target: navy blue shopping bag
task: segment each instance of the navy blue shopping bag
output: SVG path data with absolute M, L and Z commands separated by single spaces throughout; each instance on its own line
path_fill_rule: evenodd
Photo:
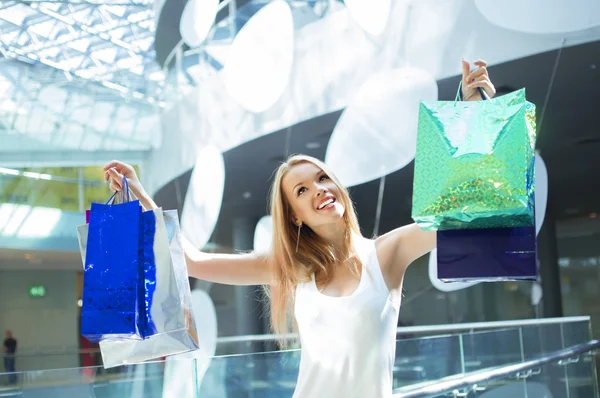
M 155 220 L 153 212 L 143 212 L 138 200 L 131 201 L 128 194 L 122 194 L 122 203 L 113 203 L 116 194 L 105 204 L 93 203 L 90 210 L 86 257 L 85 258 L 81 334 L 91 341 L 127 339 L 144 339 L 153 333 L 152 322 L 146 308 L 151 306 L 153 283 L 152 282 L 154 267 L 153 247 Z M 128 192 L 127 181 L 124 192 Z
M 537 280 L 536 243 L 535 227 L 514 227 L 508 228 L 473 229 L 437 231 L 437 257 L 438 279 L 445 282 L 470 281 Z

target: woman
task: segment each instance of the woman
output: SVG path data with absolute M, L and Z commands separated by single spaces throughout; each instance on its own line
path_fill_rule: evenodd
M 295 321 L 299 332 L 302 349 L 299 377 L 294 397 L 389 397 L 392 390 L 392 371 L 395 355 L 395 332 L 398 318 L 403 278 L 408 265 L 434 248 L 436 244 L 436 233 L 422 231 L 414 224 L 398 228 L 372 241 L 361 236 L 355 212 L 347 191 L 321 161 L 307 156 L 294 156 L 278 168 L 271 191 L 271 212 L 273 219 L 273 242 L 271 252 L 231 255 L 202 253 L 186 242 L 185 251 L 189 274 L 194 277 L 218 283 L 238 285 L 268 285 L 271 299 L 271 319 L 274 332 L 285 333 Z M 105 176 L 113 190 L 121 191 L 123 175 L 128 179 L 130 188 L 146 209 L 158 207 L 144 190 L 131 166 L 115 161 L 105 165 Z M 478 88 L 484 89 L 491 98 L 495 93 L 483 60 L 475 62 L 477 69 L 471 73 L 469 64 L 463 60 L 463 84 L 462 95 L 465 100 L 480 99 Z

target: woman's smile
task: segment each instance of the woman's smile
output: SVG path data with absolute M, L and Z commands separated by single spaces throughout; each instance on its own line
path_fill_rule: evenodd
M 335 206 L 336 200 L 334 196 L 330 194 L 329 194 L 324 197 L 324 198 L 320 200 L 318 206 L 317 205 L 317 210 L 324 210 L 331 209 Z

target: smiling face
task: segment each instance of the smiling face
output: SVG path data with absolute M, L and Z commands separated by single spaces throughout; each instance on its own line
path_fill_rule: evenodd
M 292 167 L 282 180 L 282 190 L 292 210 L 292 221 L 297 225 L 301 222 L 314 230 L 328 224 L 338 224 L 343 218 L 345 210 L 340 190 L 333 180 L 322 170 L 314 164 L 309 162 L 303 162 Z

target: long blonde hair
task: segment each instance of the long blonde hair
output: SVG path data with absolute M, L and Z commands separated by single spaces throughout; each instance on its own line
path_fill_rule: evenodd
M 275 273 L 275 281 L 266 289 L 271 301 L 270 306 L 271 325 L 274 332 L 280 334 L 288 332 L 295 327 L 293 309 L 295 290 L 298 283 L 310 281 L 313 272 L 318 282 L 326 284 L 331 281 L 335 265 L 344 263 L 359 277 L 362 264 L 353 249 L 353 234 L 360 235 L 360 229 L 354 206 L 347 191 L 327 166 L 318 159 L 304 155 L 293 155 L 277 169 L 271 188 L 270 205 L 273 227 L 272 251 L 270 257 Z M 337 186 L 341 194 L 339 198 L 345 209 L 343 217 L 345 224 L 344 245 L 341 252 L 336 252 L 332 246 L 305 225 L 300 228 L 293 223 L 291 206 L 282 190 L 282 181 L 291 168 L 302 163 L 311 163 L 325 172 Z M 300 236 L 297 252 L 296 247 L 299 232 Z M 281 345 L 286 346 L 285 341 L 280 341 Z

